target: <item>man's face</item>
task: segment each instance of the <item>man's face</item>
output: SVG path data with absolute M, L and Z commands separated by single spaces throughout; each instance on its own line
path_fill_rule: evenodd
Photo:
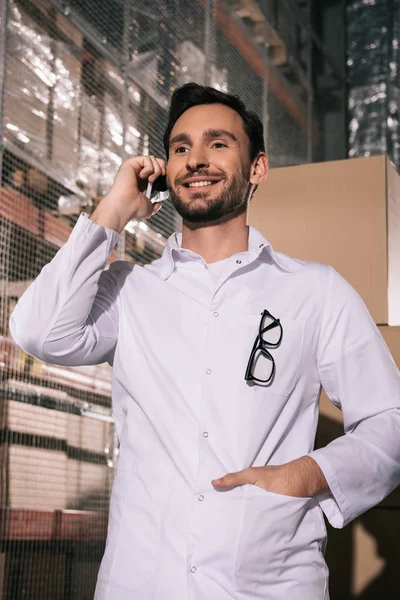
M 249 187 L 250 165 L 250 145 L 240 115 L 228 106 L 220 104 L 194 106 L 183 113 L 173 127 L 170 137 L 169 158 L 167 168 L 167 179 L 172 203 L 185 222 L 193 223 L 207 223 L 225 220 L 231 216 L 239 214 L 246 210 Z

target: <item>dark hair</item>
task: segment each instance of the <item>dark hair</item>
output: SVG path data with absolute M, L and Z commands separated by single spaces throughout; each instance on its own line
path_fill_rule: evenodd
M 176 122 L 183 113 L 190 108 L 197 105 L 218 103 L 227 105 L 238 113 L 242 118 L 245 130 L 248 136 L 250 143 L 250 160 L 253 161 L 260 152 L 265 152 L 265 147 L 263 129 L 263 125 L 257 114 L 246 109 L 245 105 L 239 97 L 210 87 L 200 85 L 194 82 L 190 82 L 176 89 L 173 94 L 169 111 L 167 127 L 163 139 L 167 159 L 169 154 L 169 142 L 172 129 Z

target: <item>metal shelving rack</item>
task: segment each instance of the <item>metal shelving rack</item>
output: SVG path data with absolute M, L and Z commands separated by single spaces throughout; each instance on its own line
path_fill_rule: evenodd
M 119 444 L 112 427 L 110 365 L 80 368 L 63 368 L 39 362 L 17 349 L 8 332 L 9 315 L 18 297 L 65 242 L 81 210 L 91 211 L 105 192 L 120 161 L 135 152 L 162 155 L 161 135 L 165 127 L 170 94 L 178 85 L 191 79 L 237 93 L 263 119 L 272 166 L 310 161 L 318 149 L 319 121 L 313 105 L 312 51 L 305 41 L 307 26 L 301 28 L 302 51 L 298 54 L 279 30 L 279 12 L 265 13 L 251 0 L 197 0 L 193 3 L 177 0 L 166 3 L 161 0 L 116 0 L 110 14 L 108 2 L 89 0 L 0 0 L 0 200 L 0 455 L 4 463 L 0 517 L 0 579 L 12 594 L 28 594 L 30 577 L 40 582 L 43 598 L 66 599 L 92 597 L 98 563 L 105 540 L 107 503 Z M 110 260 L 121 259 L 142 263 L 158 258 L 169 234 L 181 225 L 171 206 L 167 207 L 148 223 L 132 222 L 126 227 Z M 31 473 L 46 487 L 46 478 L 57 477 L 64 489 L 53 496 L 36 485 Z M 28 86 L 23 83 L 18 69 L 10 70 L 11 61 L 18 60 L 24 73 L 33 74 Z M 33 118 L 44 135 L 39 137 L 33 128 Z M 93 487 L 85 487 L 84 478 L 93 478 Z M 21 495 L 20 483 L 25 481 L 28 489 Z M 35 91 L 34 101 L 24 90 Z M 62 159 L 64 151 L 74 164 Z M 309 10 L 299 3 L 298 12 Z M 61 207 L 60 198 L 71 200 Z M 295 17 L 293 31 L 300 29 Z

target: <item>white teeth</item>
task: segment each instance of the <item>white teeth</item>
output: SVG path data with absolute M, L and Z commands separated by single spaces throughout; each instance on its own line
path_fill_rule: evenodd
M 198 182 L 193 182 L 188 184 L 189 187 L 201 187 L 210 185 L 217 182 L 205 181 L 202 181 Z

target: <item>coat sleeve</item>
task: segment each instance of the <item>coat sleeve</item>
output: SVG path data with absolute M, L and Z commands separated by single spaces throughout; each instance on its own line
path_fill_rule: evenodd
M 119 234 L 115 231 L 99 225 L 91 221 L 86 213 L 81 213 L 68 240 L 49 263 L 45 265 L 37 277 L 20 298 L 10 317 L 10 331 L 15 342 L 26 352 L 48 363 L 71 366 L 96 364 L 108 361 L 111 365 L 118 334 L 119 311 L 118 304 L 119 281 L 118 274 L 125 262 L 121 261 L 112 264 L 106 270 L 106 261 L 117 243 Z
M 358 293 L 332 267 L 328 267 L 329 279 L 317 350 L 317 364 L 321 384 L 332 403 L 342 410 L 344 421 L 344 434 L 323 448 L 314 451 L 309 455 L 320 465 L 333 495 L 320 498 L 320 505 L 333 527 L 341 528 L 358 516 L 384 499 L 400 482 L 400 373 L 382 336 Z

